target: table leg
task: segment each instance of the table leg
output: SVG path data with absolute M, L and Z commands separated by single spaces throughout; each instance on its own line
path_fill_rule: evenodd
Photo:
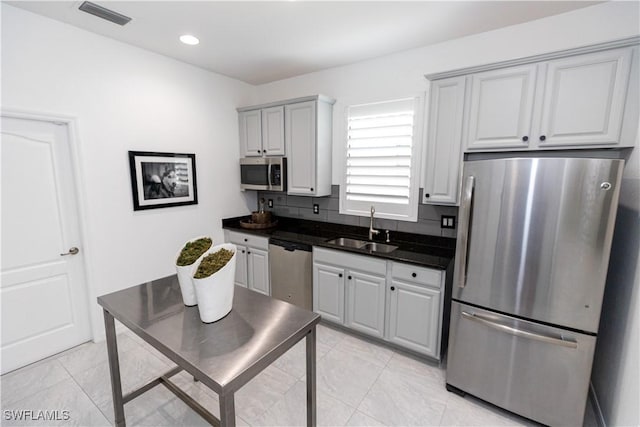
M 306 373 L 307 395 L 307 427 L 315 427 L 317 424 L 316 401 L 316 327 L 314 325 L 306 337 Z
M 116 427 L 126 427 L 124 411 L 124 407 L 121 382 L 117 345 L 117 340 L 115 330 L 114 317 L 105 310 L 103 309 L 106 337 L 107 347 L 111 384 L 114 409 L 115 423 Z
M 226 395 L 219 395 L 220 413 L 220 423 L 221 427 L 235 427 L 235 414 L 234 395 L 235 394 L 231 393 Z

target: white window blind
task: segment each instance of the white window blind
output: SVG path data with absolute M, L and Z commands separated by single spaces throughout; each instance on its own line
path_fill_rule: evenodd
M 371 206 L 375 206 L 378 217 L 415 220 L 417 214 L 411 211 L 417 211 L 417 198 L 412 184 L 415 180 L 415 143 L 417 98 L 411 98 L 380 103 L 350 106 L 348 110 L 347 124 L 348 128 L 344 185 L 341 189 L 344 213 L 359 214 L 369 214 Z

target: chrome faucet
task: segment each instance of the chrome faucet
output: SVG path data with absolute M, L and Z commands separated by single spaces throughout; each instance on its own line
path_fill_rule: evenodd
M 380 231 L 373 228 L 373 223 L 375 210 L 374 206 L 371 206 L 370 226 L 369 229 L 369 240 L 373 240 L 373 236 L 378 234 L 381 232 Z

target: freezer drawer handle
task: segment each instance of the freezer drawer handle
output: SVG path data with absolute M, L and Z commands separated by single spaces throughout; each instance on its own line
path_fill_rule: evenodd
M 466 318 L 483 324 L 487 326 L 515 336 L 536 340 L 556 345 L 572 348 L 577 348 L 577 341 L 569 340 L 539 334 L 523 330 L 500 324 L 484 318 L 477 314 L 462 311 L 462 316 Z
M 459 222 L 458 240 L 456 252 L 456 261 L 453 279 L 457 281 L 459 288 L 464 288 L 466 283 L 468 247 L 468 241 L 470 224 L 471 208 L 475 183 L 475 176 L 468 176 L 465 182 L 459 211 L 460 215 Z

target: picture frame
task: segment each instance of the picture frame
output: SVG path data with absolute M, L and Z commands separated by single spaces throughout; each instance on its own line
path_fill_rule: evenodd
M 136 151 L 128 151 L 134 211 L 198 204 L 195 154 L 171 153 Z

